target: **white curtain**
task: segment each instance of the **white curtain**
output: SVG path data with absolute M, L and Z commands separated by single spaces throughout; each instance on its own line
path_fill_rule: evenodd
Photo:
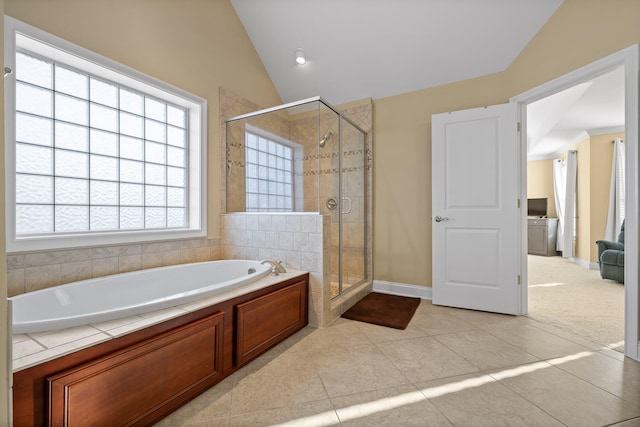
M 566 160 L 558 159 L 553 161 L 553 172 L 554 194 L 557 216 L 559 220 L 557 229 L 556 250 L 558 251 L 562 251 L 564 247 L 564 214 L 565 208 L 566 176 Z
M 616 138 L 614 142 L 613 157 L 611 177 L 609 201 L 608 214 L 604 236 L 604 240 L 616 241 L 625 215 L 625 146 L 622 139 Z
M 566 160 L 556 160 L 553 164 L 554 188 L 557 215 L 559 220 L 556 249 L 562 252 L 562 256 L 566 258 L 570 258 L 574 256 L 573 245 L 575 238 L 576 220 L 575 222 L 576 210 L 577 165 L 577 151 L 569 151 Z

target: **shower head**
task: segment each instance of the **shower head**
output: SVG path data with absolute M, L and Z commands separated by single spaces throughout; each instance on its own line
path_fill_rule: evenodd
M 334 135 L 333 131 L 328 131 L 322 138 L 319 143 L 320 148 L 323 148 L 328 140 Z

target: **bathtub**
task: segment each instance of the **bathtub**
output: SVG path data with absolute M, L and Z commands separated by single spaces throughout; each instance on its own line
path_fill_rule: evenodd
M 224 260 L 162 267 L 119 274 L 75 282 L 11 297 L 13 334 L 28 333 L 60 329 L 106 321 L 149 312 L 191 302 L 235 289 L 267 276 L 271 270 L 269 265 L 262 265 L 259 261 L 239 260 Z

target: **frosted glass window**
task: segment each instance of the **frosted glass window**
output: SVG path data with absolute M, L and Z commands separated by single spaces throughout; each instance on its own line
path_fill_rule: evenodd
M 144 152 L 143 145 L 143 141 L 139 139 L 124 136 L 120 136 L 120 157 L 125 158 L 137 160 L 143 160 Z
M 16 173 L 26 173 L 48 175 L 52 175 L 53 153 L 52 148 L 35 146 L 24 144 L 16 144 Z
M 178 127 L 168 126 L 167 129 L 167 140 L 168 144 L 180 147 L 185 147 L 186 140 L 185 133 L 184 129 L 176 128 Z
M 56 94 L 55 99 L 56 104 L 55 113 L 55 119 L 74 123 L 82 125 L 88 125 L 88 102 L 83 100 L 60 94 Z
M 90 158 L 91 165 L 90 172 L 90 178 L 97 180 L 109 180 L 114 181 L 118 180 L 118 159 L 116 158 L 97 155 L 91 155 Z
M 145 115 L 150 118 L 154 119 L 161 122 L 166 122 L 166 104 L 162 102 L 155 100 L 151 98 L 145 98 Z
M 124 80 L 117 78 L 113 81 L 91 74 L 99 65 L 94 63 L 85 70 L 58 60 L 64 55 L 52 55 L 55 59 L 21 49 L 16 55 L 15 168 L 15 233 L 17 237 L 39 234 L 129 230 L 188 227 L 188 157 L 189 147 L 188 109 L 158 98 L 159 85 L 154 85 L 154 97 L 121 84 Z M 172 93 L 173 99 L 183 99 Z
M 185 128 L 186 123 L 185 112 L 183 109 L 178 108 L 168 105 L 167 108 L 167 122 L 172 125 L 183 128 Z
M 91 206 L 90 211 L 90 230 L 113 230 L 118 228 L 119 222 L 119 215 L 118 217 L 119 210 L 117 207 Z
M 151 140 L 164 143 L 166 140 L 165 134 L 166 126 L 165 124 L 152 120 L 145 120 L 145 137 L 147 140 Z
M 152 164 L 147 164 L 145 168 L 145 182 L 151 184 L 162 185 L 166 185 L 166 167 L 164 166 Z
M 55 157 L 55 175 L 60 176 L 82 178 L 88 178 L 89 167 L 88 162 L 89 156 L 85 153 L 76 152 L 64 150 L 56 150 Z
M 166 227 L 166 209 L 160 208 L 145 208 L 145 228 L 157 228 Z
M 16 83 L 16 110 L 20 112 L 30 113 L 36 115 L 47 117 L 51 117 L 53 109 L 52 98 L 52 92 L 48 90 L 33 86 L 21 83 Z
M 16 78 L 21 81 L 29 83 L 50 89 L 52 88 L 52 64 L 39 58 L 34 57 L 19 53 L 16 53 Z
M 53 205 L 28 205 L 16 204 L 16 234 L 26 234 L 49 233 L 54 232 L 53 223 Z
M 71 150 L 87 152 L 88 146 L 88 129 L 85 127 L 63 122 L 56 122 L 55 127 L 55 146 L 58 148 L 63 148 Z
M 131 161 L 122 159 L 120 162 L 120 181 L 138 183 L 144 183 L 144 163 L 136 161 Z
M 145 206 L 166 206 L 166 187 L 162 186 L 145 186 Z
M 167 167 L 167 184 L 171 186 L 180 187 L 185 187 L 186 183 L 185 178 L 185 169 L 172 167 Z
M 120 186 L 120 205 L 131 206 L 144 206 L 144 186 L 139 184 L 131 184 L 122 183 Z
M 24 174 L 16 174 L 16 203 L 33 204 L 49 204 L 53 203 L 53 178 L 49 176 L 28 175 Z
M 245 156 L 246 168 L 246 211 L 292 211 L 292 182 L 291 147 L 246 131 L 245 137 L 247 147 Z
M 101 131 L 95 129 L 91 129 L 90 136 L 90 151 L 93 153 L 106 155 L 111 156 L 117 156 L 118 152 L 118 138 L 117 134 Z
M 90 78 L 90 101 L 116 108 L 118 105 L 118 88 L 116 85 L 112 84 L 93 78 Z
M 50 119 L 18 113 L 16 115 L 16 141 L 21 142 L 41 145 L 52 146 L 53 144 L 53 134 L 52 129 L 53 121 Z
M 89 229 L 89 212 L 87 206 L 63 206 L 57 205 L 55 208 L 55 230 L 61 232 L 70 232 L 85 231 Z
M 118 115 L 117 110 L 92 103 L 90 113 L 91 111 L 91 118 L 90 122 L 92 127 L 110 131 L 114 132 L 118 131 Z
M 143 115 L 143 104 L 144 98 L 142 95 L 120 88 L 120 109 L 125 111 L 139 115 Z
M 119 195 L 118 190 L 119 186 L 118 182 L 97 181 L 93 180 L 90 183 L 90 205 L 108 205 L 117 206 L 119 203 Z
M 166 144 L 161 144 L 153 142 L 147 141 L 145 145 L 145 153 L 146 161 L 154 163 L 159 163 L 166 164 Z
M 55 66 L 55 88 L 57 92 L 61 92 L 81 98 L 87 99 L 88 93 L 88 76 L 78 72 L 59 66 Z
M 120 112 L 120 132 L 123 134 L 141 138 L 143 135 L 143 119 L 142 117 L 130 114 L 124 112 Z
M 185 217 L 186 210 L 182 208 L 169 208 L 167 211 L 167 227 L 171 227 L 175 228 L 180 227 L 184 227 L 186 222 Z
M 144 208 L 138 207 L 120 207 L 120 229 L 140 229 L 144 228 Z
M 55 178 L 55 204 L 62 204 L 87 205 L 89 200 L 89 181 L 81 179 L 59 178 Z

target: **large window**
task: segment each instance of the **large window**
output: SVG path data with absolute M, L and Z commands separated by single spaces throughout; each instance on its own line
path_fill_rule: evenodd
M 252 132 L 246 132 L 246 212 L 293 212 L 293 148 Z
M 204 234 L 203 214 L 204 210 L 204 133 L 203 112 L 207 110 L 204 101 L 77 47 L 69 44 L 11 19 L 7 27 L 14 29 L 7 38 L 16 43 L 12 47 L 14 72 L 8 90 L 14 103 L 6 112 L 6 122 L 11 131 L 7 153 L 11 170 L 7 172 L 8 193 L 12 203 L 7 207 L 9 248 L 47 248 L 189 236 Z

